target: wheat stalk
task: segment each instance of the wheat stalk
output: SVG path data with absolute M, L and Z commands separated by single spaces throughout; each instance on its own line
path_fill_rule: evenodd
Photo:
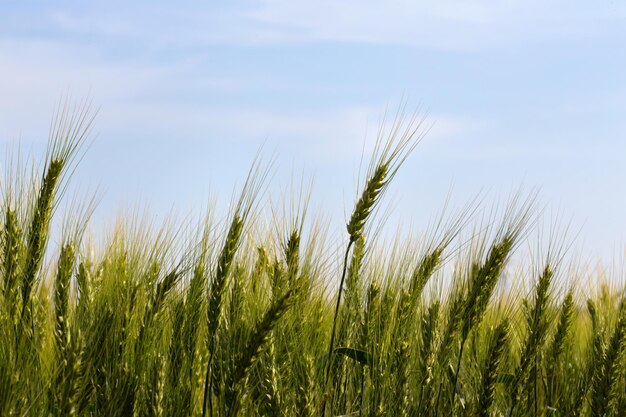
M 591 388 L 591 415 L 594 417 L 600 417 L 612 412 L 611 408 L 613 405 L 617 395 L 616 391 L 619 386 L 621 378 L 620 373 L 624 371 L 623 366 L 620 360 L 626 347 L 626 302 L 622 301 L 619 312 L 618 321 L 605 352 L 601 359 L 601 363 L 597 366 L 596 371 Z
M 285 260 L 287 267 L 287 279 L 292 288 L 297 277 L 299 266 L 300 237 L 300 235 L 297 229 L 293 229 L 285 244 L 284 248 Z
M 244 378 L 252 365 L 257 359 L 261 351 L 266 344 L 269 336 L 279 320 L 284 314 L 290 306 L 290 300 L 294 292 L 290 290 L 272 304 L 268 310 L 264 313 L 263 317 L 255 327 L 253 332 L 244 349 L 237 357 L 235 369 L 229 379 L 229 394 L 227 397 L 228 408 L 227 417 L 231 415 L 236 410 L 237 404 L 237 387 Z
M 539 351 L 543 346 L 547 333 L 548 327 L 547 312 L 549 297 L 549 291 L 553 273 L 550 265 L 546 265 L 538 280 L 535 295 L 534 303 L 531 310 L 528 315 L 527 324 L 528 334 L 523 346 L 519 365 L 515 374 L 515 381 L 511 395 L 512 403 L 510 414 L 512 415 L 519 400 L 519 391 L 525 383 L 531 368 L 536 368 L 537 356 Z
M 469 333 L 479 322 L 482 318 L 498 279 L 513 248 L 514 242 L 514 234 L 509 233 L 502 240 L 491 247 L 486 259 L 482 266 L 471 268 L 472 275 L 470 281 L 470 285 L 463 308 L 462 324 L 461 331 L 461 343 L 453 380 L 451 403 L 453 407 L 457 392 L 457 385 L 464 349 Z
M 8 307 L 10 316 L 14 323 L 18 318 L 14 316 L 17 310 L 18 300 L 17 290 L 21 285 L 19 273 L 20 256 L 22 241 L 21 232 L 17 223 L 17 217 L 15 211 L 10 208 L 6 208 L 5 217 L 4 228 L 2 232 L 2 258 L 4 293 L 5 302 Z
M 442 261 L 443 247 L 438 247 L 424 255 L 411 277 L 409 291 L 413 300 L 419 299 L 428 281 Z
M 203 404 L 203 417 L 206 415 L 207 402 L 211 402 L 211 390 L 210 383 L 211 379 L 210 370 L 212 366 L 212 359 L 214 355 L 215 343 L 215 339 L 222 309 L 222 300 L 225 290 L 229 271 L 239 244 L 243 228 L 243 220 L 239 215 L 235 215 L 233 218 L 227 234 L 225 242 L 219 257 L 216 271 L 210 286 L 210 293 L 208 301 L 207 315 L 208 331 L 209 332 L 208 343 L 209 360 L 207 367 L 205 382 L 205 390 Z M 212 414 L 212 405 L 211 403 L 207 405 Z
M 44 175 L 28 234 L 25 259 L 24 273 L 22 281 L 22 320 L 26 317 L 32 289 L 43 257 L 44 247 L 46 243 L 54 196 L 61 173 L 65 163 L 63 159 L 56 159 L 51 162 L 45 175 Z
M 391 180 L 396 174 L 399 168 L 424 135 L 418 133 L 422 125 L 423 120 L 417 121 L 417 115 L 410 120 L 403 132 L 399 134 L 402 124 L 402 118 L 397 117 L 389 137 L 384 144 L 379 138 L 370 165 L 365 186 L 356 203 L 354 209 L 346 227 L 349 237 L 349 241 L 346 248 L 343 264 L 343 268 L 338 288 L 336 304 L 333 317 L 333 321 L 328 350 L 328 360 L 325 375 L 325 384 L 328 388 L 335 344 L 336 328 L 347 269 L 350 250 L 353 244 L 363 237 L 365 224 L 372 211 L 376 206 Z M 325 413 L 325 407 L 322 407 L 322 417 Z M 400 107 L 398 117 L 404 108 Z
M 55 283 L 55 297 L 54 301 L 56 325 L 55 326 L 55 333 L 56 345 L 59 350 L 61 359 L 69 342 L 68 321 L 68 314 L 70 281 L 74 267 L 74 246 L 70 243 L 66 243 L 63 248 L 59 259 Z
M 47 162 L 37 197 L 35 201 L 26 241 L 24 268 L 21 281 L 22 309 L 22 321 L 28 315 L 32 289 L 37 280 L 37 275 L 39 271 L 48 237 L 49 226 L 57 194 L 63 191 L 63 187 L 60 183 L 65 170 L 69 169 L 73 160 L 77 155 L 91 128 L 95 115 L 92 111 L 87 100 L 77 105 L 72 110 L 68 99 L 60 106 L 53 120 L 49 141 Z
M 491 414 L 491 409 L 495 399 L 495 391 L 499 368 L 505 351 L 508 333 L 508 321 L 504 320 L 493 330 L 490 343 L 487 352 L 486 362 L 482 370 L 482 380 L 480 384 L 481 390 L 478 397 L 477 408 L 475 414 L 478 417 L 489 417 Z
M 555 332 L 548 353 L 549 358 L 548 365 L 547 374 L 549 378 L 548 391 L 548 401 L 551 406 L 557 408 L 554 397 L 555 385 L 557 374 L 556 370 L 564 350 L 566 341 L 571 328 L 574 309 L 573 292 L 570 290 L 565 297 L 560 312 L 557 327 Z

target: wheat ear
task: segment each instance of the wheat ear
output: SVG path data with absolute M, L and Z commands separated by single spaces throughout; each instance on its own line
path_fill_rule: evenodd
M 591 411 L 592 417 L 600 417 L 611 413 L 611 409 L 616 396 L 616 390 L 621 382 L 620 373 L 624 371 L 623 366 L 620 360 L 626 347 L 626 300 L 621 302 L 618 320 L 613 333 L 599 365 L 596 369 L 596 374 L 592 382 Z
M 491 410 L 495 397 L 495 387 L 498 375 L 498 371 L 506 346 L 508 331 L 508 322 L 504 319 L 493 331 L 491 341 L 488 348 L 486 362 L 482 372 L 481 390 L 479 396 L 476 415 L 478 417 L 489 417 L 491 414 Z
M 549 349 L 549 357 L 547 373 L 549 378 L 548 391 L 548 397 L 549 405 L 556 408 L 556 404 L 553 404 L 553 394 L 556 376 L 556 368 L 559 364 L 561 356 L 564 350 L 566 341 L 570 330 L 574 311 L 573 292 L 570 290 L 565 297 L 559 314 L 558 324 Z
M 512 403 L 510 413 L 513 414 L 518 401 L 519 391 L 526 381 L 529 372 L 532 367 L 536 366 L 537 356 L 539 351 L 543 346 L 546 336 L 549 324 L 546 316 L 546 310 L 548 306 L 549 296 L 549 289 L 553 274 L 552 270 L 549 265 L 546 265 L 537 282 L 533 307 L 529 313 L 527 322 L 528 334 L 523 346 L 519 365 L 516 372 L 511 397 Z
M 356 205 L 355 209 L 347 226 L 347 228 L 350 239 L 345 252 L 342 275 L 340 280 L 337 297 L 328 351 L 328 360 L 325 375 L 326 386 L 329 380 L 336 333 L 336 329 L 344 284 L 346 276 L 349 255 L 352 245 L 360 239 L 363 239 L 363 229 L 366 221 L 380 194 L 388 180 L 387 176 L 389 167 L 389 163 L 385 163 L 379 165 L 374 172 L 373 176 L 369 178 L 366 187 Z
M 69 296 L 70 282 L 75 263 L 74 252 L 74 246 L 70 243 L 68 243 L 62 248 L 57 268 L 57 272 L 55 282 L 54 301 L 55 313 L 55 338 L 56 346 L 57 382 L 53 388 L 53 396 L 58 397 L 56 406 L 59 412 L 64 413 L 69 413 L 71 407 L 70 404 L 73 382 L 70 377 L 73 370 L 72 368 L 73 356 L 76 354 L 70 350 L 71 345 L 69 323 Z M 54 396 L 54 392 L 60 394 Z
M 259 356 L 277 322 L 280 319 L 290 306 L 290 300 L 293 294 L 293 290 L 288 290 L 285 294 L 275 301 L 264 314 L 262 319 L 255 327 L 252 335 L 247 343 L 245 349 L 239 354 L 235 363 L 237 364 L 229 380 L 230 380 L 228 407 L 227 417 L 236 411 L 238 398 L 237 397 L 238 392 L 237 387 L 245 377 L 249 369 Z
M 55 337 L 57 347 L 61 353 L 64 351 L 69 341 L 68 324 L 68 306 L 70 281 L 74 265 L 74 248 L 72 244 L 68 242 L 62 249 L 57 269 L 57 273 L 55 283 L 55 297 L 54 301 L 56 325 L 55 326 Z
M 498 279 L 512 250 L 514 242 L 513 235 L 510 234 L 505 236 L 502 240 L 491 247 L 486 260 L 480 268 L 473 267 L 469 290 L 465 302 L 462 321 L 461 336 L 461 343 L 456 368 L 453 379 L 451 403 L 453 407 L 457 391 L 457 385 L 465 344 L 470 331 L 481 321 Z
M 20 260 L 20 249 L 22 237 L 21 232 L 17 223 L 17 217 L 15 212 L 12 208 L 7 208 L 5 214 L 5 219 L 4 228 L 2 232 L 3 278 L 4 288 L 3 286 L 5 300 L 8 307 L 11 319 L 15 322 L 17 319 L 15 315 L 17 309 L 18 297 L 17 292 L 20 285 L 18 268 Z
M 222 301 L 226 286 L 229 271 L 239 245 L 243 227 L 243 221 L 240 216 L 236 214 L 233 218 L 228 231 L 225 242 L 219 257 L 216 271 L 211 283 L 207 311 L 208 335 L 208 346 L 209 358 L 205 378 L 205 385 L 203 403 L 203 417 L 205 417 L 207 407 L 212 414 L 211 389 L 211 374 L 212 360 L 214 353 L 215 340 L 222 309 Z
M 66 163 L 61 159 L 56 159 L 51 162 L 45 175 L 44 176 L 35 207 L 33 218 L 30 225 L 26 249 L 26 255 L 22 285 L 22 319 L 26 314 L 30 300 L 31 292 L 39 269 L 43 258 L 43 254 L 48 232 L 54 198 L 54 194 L 63 168 Z

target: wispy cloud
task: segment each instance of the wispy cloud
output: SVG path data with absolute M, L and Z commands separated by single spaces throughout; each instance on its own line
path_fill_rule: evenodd
M 108 7 L 103 4 L 91 8 L 50 6 L 33 18 L 44 31 L 61 36 L 73 35 L 78 43 L 82 38 L 107 37 L 142 43 L 153 48 L 193 48 L 218 44 L 271 45 L 310 42 L 343 42 L 405 45 L 428 48 L 454 50 L 478 50 L 524 42 L 594 38 L 610 35 L 613 29 L 621 27 L 626 17 L 626 7 L 616 2 L 600 1 L 592 3 L 580 0 L 572 1 L 559 0 L 551 2 L 511 0 L 496 2 L 485 0 L 455 0 L 421 1 L 391 0 L 383 2 L 373 0 L 309 1 L 264 0 L 257 2 L 233 2 L 228 4 L 151 2 L 121 3 Z M 2 23 L 11 28 L 11 12 L 7 14 Z
M 246 13 L 251 21 L 268 28 L 268 33 L 274 33 L 274 41 L 278 40 L 277 32 L 284 34 L 283 41 L 335 41 L 409 45 L 434 48 L 455 49 L 480 49 L 491 46 L 501 46 L 517 42 L 588 37 L 598 36 L 606 32 L 609 24 L 619 24 L 624 15 L 623 7 L 612 4 L 561 1 L 553 2 L 531 1 L 512 1 L 494 2 L 485 0 L 471 1 L 450 0 L 417 2 L 394 0 L 385 2 L 352 0 L 339 2 L 328 0 L 313 2 L 266 0 L 252 12 Z
M 18 37 L 5 37 L 0 39 L 0 65 L 3 75 L 0 79 L 0 93 L 4 99 L 0 101 L 0 134 L 13 136 L 19 133 L 25 137 L 35 136 L 48 121 L 52 105 L 63 95 L 90 96 L 104 109 L 100 118 L 105 118 L 103 125 L 118 132 L 124 129 L 135 133 L 139 130 L 151 131 L 150 126 L 158 125 L 155 121 L 165 122 L 171 119 L 166 112 L 171 114 L 182 113 L 182 109 L 193 105 L 193 96 L 209 97 L 225 93 L 237 94 L 254 84 L 254 77 L 220 76 L 198 70 L 198 65 L 189 59 L 154 61 L 138 57 L 112 59 L 102 52 L 87 45 L 45 39 Z M 149 107 L 160 104 L 163 108 L 159 115 L 148 116 Z M 132 120 L 135 115 L 145 114 L 145 118 Z M 106 118 L 118 114 L 116 119 Z M 188 103 L 181 105 L 181 101 Z

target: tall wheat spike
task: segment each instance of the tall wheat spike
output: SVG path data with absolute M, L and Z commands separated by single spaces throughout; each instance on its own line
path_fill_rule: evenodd
M 347 270 L 350 250 L 353 244 L 363 237 L 365 224 L 372 211 L 378 203 L 382 195 L 402 164 L 418 144 L 425 132 L 419 133 L 424 119 L 418 120 L 416 115 L 412 118 L 402 131 L 402 122 L 401 113 L 405 110 L 401 107 L 389 137 L 383 145 L 380 134 L 370 165 L 365 186 L 356 203 L 354 209 L 346 227 L 349 237 L 349 242 L 346 248 L 343 264 L 343 269 L 337 292 L 336 303 L 328 350 L 328 360 L 325 375 L 325 384 L 328 388 L 335 344 L 336 329 L 344 284 Z M 325 413 L 325 407 L 322 407 L 322 417 Z
M 55 309 L 55 317 L 56 321 L 55 332 L 56 343 L 57 347 L 61 353 L 65 350 L 69 341 L 68 324 L 68 316 L 69 298 L 70 282 L 74 265 L 74 247 L 71 243 L 67 243 L 62 249 L 58 264 L 58 268 L 55 283 L 55 299 L 54 303 Z
M 19 272 L 20 256 L 20 252 L 22 241 L 21 232 L 17 223 L 16 211 L 7 206 L 5 213 L 5 217 L 4 228 L 2 232 L 2 256 L 3 287 L 5 302 L 8 307 L 8 312 L 14 323 L 17 319 L 16 314 L 18 302 L 18 290 L 21 285 Z
M 617 394 L 617 390 L 619 386 L 621 378 L 620 374 L 624 372 L 623 365 L 620 361 L 626 347 L 626 302 L 622 300 L 621 304 L 617 324 L 606 349 L 596 370 L 591 389 L 591 415 L 594 417 L 600 417 L 612 413 Z
M 210 354 L 213 352 L 216 334 L 222 307 L 222 300 L 226 287 L 228 274 L 236 252 L 239 246 L 241 234 L 243 229 L 243 221 L 237 214 L 232 221 L 223 247 L 219 257 L 216 272 L 211 282 L 207 310 L 207 319 L 209 335 L 208 344 L 208 350 Z
M 239 385 L 265 345 L 272 330 L 278 321 L 288 309 L 290 305 L 290 300 L 294 291 L 288 290 L 284 295 L 274 302 L 264 314 L 260 322 L 255 326 L 254 330 L 243 351 L 239 353 L 235 362 L 236 366 L 232 374 L 229 378 L 229 394 L 227 397 L 228 406 L 227 417 L 236 411 L 238 397 L 237 386 Z
M 187 295 L 186 306 L 185 304 L 186 312 L 183 320 L 183 332 L 185 353 L 189 359 L 191 364 L 193 364 L 195 355 L 196 344 L 198 335 L 198 329 L 203 303 L 203 298 L 206 282 L 206 266 L 202 257 L 198 260 L 194 270 Z
M 502 240 L 492 246 L 484 263 L 479 267 L 473 267 L 468 291 L 463 308 L 462 324 L 461 331 L 461 341 L 459 353 L 453 379 L 451 403 L 453 407 L 457 392 L 457 385 L 465 344 L 470 332 L 481 320 L 486 309 L 493 290 L 509 256 L 513 248 L 514 242 L 514 234 L 507 234 Z
M 153 293 L 150 301 L 146 306 L 137 340 L 136 347 L 138 349 L 143 349 L 146 341 L 146 333 L 156 319 L 163 308 L 167 295 L 172 292 L 176 284 L 181 276 L 181 272 L 175 269 L 164 276 L 163 279 L 157 284 L 155 292 Z
M 547 310 L 548 306 L 550 285 L 552 280 L 553 272 L 549 264 L 545 267 L 537 282 L 534 302 L 527 318 L 527 328 L 528 334 L 523 346 L 519 365 L 515 374 L 515 383 L 511 395 L 512 400 L 511 413 L 512 415 L 519 400 L 518 396 L 525 383 L 531 368 L 536 367 L 537 356 L 539 351 L 543 347 L 548 328 Z
M 300 237 L 300 235 L 297 229 L 293 229 L 285 244 L 284 248 L 285 260 L 287 267 L 287 273 L 288 281 L 292 287 L 297 277 L 299 266 Z
M 482 379 L 480 385 L 481 388 L 475 414 L 478 417 L 487 417 L 491 415 L 491 408 L 495 399 L 496 384 L 498 377 L 498 370 L 502 361 L 506 346 L 509 325 L 507 320 L 503 320 L 493 331 L 491 337 L 491 342 L 487 351 L 487 356 L 485 364 L 482 370 Z
M 439 318 L 440 304 L 437 300 L 429 306 L 422 319 L 420 353 L 421 360 L 420 365 L 421 369 L 420 374 L 422 377 L 422 386 L 429 385 L 433 378 L 433 370 L 435 358 L 435 343 L 437 342 L 438 334 L 438 326 Z
M 52 125 L 48 150 L 49 154 L 38 194 L 34 204 L 32 215 L 27 235 L 22 283 L 22 319 L 27 315 L 32 288 L 36 282 L 48 237 L 49 226 L 57 193 L 59 189 L 63 172 L 69 168 L 90 131 L 95 116 L 86 100 L 72 110 L 67 100 L 59 109 Z
M 430 252 L 425 254 L 418 266 L 415 270 L 411 277 L 409 290 L 413 300 L 415 300 L 420 297 L 428 281 L 441 263 L 442 261 L 443 247 L 439 246 Z
M 591 319 L 591 335 L 585 364 L 582 369 L 582 374 L 577 383 L 571 397 L 570 403 L 565 408 L 566 415 L 580 416 L 587 400 L 587 394 L 593 384 L 596 374 L 602 365 L 602 359 L 605 350 L 603 333 L 600 322 L 602 317 L 599 317 L 595 302 L 591 299 L 587 299 L 586 303 L 587 311 Z
M 462 340 L 466 339 L 470 332 L 482 318 L 494 288 L 514 245 L 514 240 L 512 236 L 505 236 L 502 240 L 491 247 L 484 264 L 474 270 L 474 274 L 471 278 L 463 315 L 463 323 L 461 333 Z
M 92 295 L 92 278 L 89 264 L 87 260 L 80 262 L 77 269 L 76 278 L 77 287 L 79 296 L 77 309 L 80 315 L 84 314 L 83 312 L 88 311 L 89 305 L 91 301 Z
M 421 326 L 420 330 L 418 358 L 420 358 L 417 364 L 417 374 L 419 385 L 419 390 L 416 408 L 412 408 L 415 410 L 415 415 L 421 415 L 424 404 L 429 403 L 432 390 L 432 384 L 435 378 L 435 369 L 437 357 L 437 344 L 441 336 L 439 327 L 441 304 L 439 301 L 434 301 L 422 314 L 420 321 Z
M 547 375 L 549 379 L 548 386 L 548 404 L 554 408 L 558 408 L 554 397 L 555 385 L 557 378 L 557 371 L 565 346 L 571 328 L 574 311 L 574 302 L 572 289 L 565 296 L 559 315 L 558 324 L 549 349 L 548 360 Z
M 52 388 L 53 397 L 56 397 L 55 405 L 58 415 L 66 415 L 70 413 L 71 409 L 71 399 L 73 384 L 71 377 L 73 369 L 72 358 L 74 354 L 71 349 L 71 344 L 74 342 L 70 339 L 69 316 L 69 298 L 70 282 L 74 266 L 74 247 L 71 243 L 67 243 L 62 248 L 58 264 L 55 282 L 54 304 L 55 310 L 55 339 L 57 352 L 56 355 L 56 370 L 58 377 L 56 382 Z
M 226 288 L 227 280 L 233 261 L 240 244 L 245 222 L 255 205 L 255 198 L 260 192 L 269 173 L 270 166 L 263 169 L 260 161 L 257 157 L 249 172 L 233 214 L 224 244 L 218 258 L 217 267 L 211 280 L 207 311 L 208 336 L 207 341 L 207 348 L 209 355 L 205 377 L 203 402 L 202 403 L 203 417 L 205 417 L 208 408 L 210 416 L 213 412 L 211 383 L 213 379 L 211 375 L 212 361 L 214 354 L 216 334 L 220 319 L 222 307 L 222 299 Z
M 181 296 L 175 303 L 172 309 L 172 315 L 174 326 L 170 343 L 169 348 L 168 356 L 166 361 L 168 365 L 165 373 L 163 394 L 164 404 L 163 409 L 166 415 L 190 415 L 193 405 L 191 399 L 192 380 L 188 378 L 186 372 L 189 365 L 185 350 L 186 338 L 184 334 L 185 330 L 184 322 L 186 309 L 185 310 L 184 300 Z
M 44 246 L 47 240 L 48 229 L 51 215 L 54 196 L 61 173 L 65 163 L 63 159 L 54 159 L 50 164 L 46 173 L 43 178 L 42 184 L 36 204 L 32 221 L 29 228 L 26 251 L 26 256 L 23 279 L 22 280 L 22 300 L 23 304 L 22 313 L 22 318 L 24 318 L 27 311 L 31 293 L 41 262 L 43 258 Z

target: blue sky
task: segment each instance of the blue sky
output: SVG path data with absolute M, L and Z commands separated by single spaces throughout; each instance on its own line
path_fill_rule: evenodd
M 626 116 L 626 4 L 618 1 L 376 1 L 360 0 L 303 2 L 274 0 L 253 2 L 0 1 L 0 139 L 6 142 L 18 140 L 38 152 L 45 142 L 53 105 L 68 91 L 78 98 L 89 94 L 100 108 L 92 144 L 73 181 L 83 191 L 101 187 L 102 197 L 95 221 L 107 223 L 124 207 L 146 207 L 159 220 L 172 209 L 181 217 L 206 205 L 210 195 L 227 205 L 234 187 L 242 182 L 251 160 L 263 142 L 266 155 L 277 154 L 270 190 L 277 200 L 293 175 L 314 178 L 313 209 L 333 217 L 338 228 L 353 203 L 362 144 L 372 141 L 383 112 L 408 98 L 409 106 L 422 105 L 434 126 L 403 168 L 388 196 L 394 212 L 389 225 L 410 225 L 417 233 L 436 217 L 450 191 L 453 205 L 460 206 L 482 191 L 488 202 L 510 194 L 517 186 L 539 187 L 541 204 L 570 222 L 590 256 L 622 256 L 626 225 Z

